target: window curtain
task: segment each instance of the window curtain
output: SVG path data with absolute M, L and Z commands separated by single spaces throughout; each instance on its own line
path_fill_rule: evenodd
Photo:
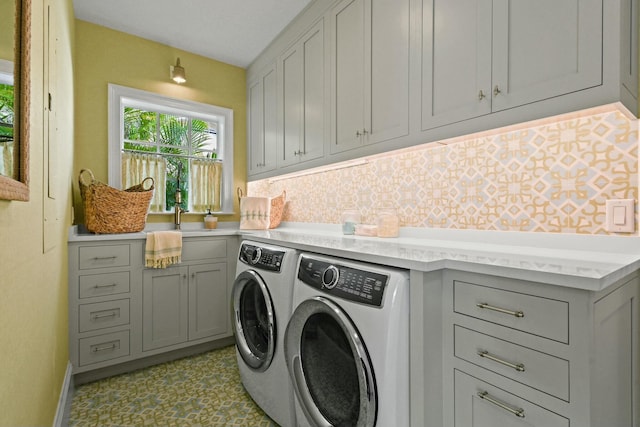
M 192 207 L 195 212 L 204 212 L 210 209 L 215 212 L 221 210 L 221 194 L 222 168 L 222 163 L 213 159 L 192 159 L 190 165 L 190 174 L 191 178 L 190 187 L 190 192 L 192 200 Z
M 155 191 L 150 204 L 150 212 L 164 212 L 166 201 L 166 180 L 167 164 L 166 159 L 159 155 L 127 152 L 122 152 L 122 188 L 125 189 L 141 183 L 146 177 L 152 177 L 154 180 Z
M 0 175 L 12 177 L 13 175 L 13 141 L 0 142 L 1 151 L 0 149 L 0 159 L 3 159 L 0 163 Z

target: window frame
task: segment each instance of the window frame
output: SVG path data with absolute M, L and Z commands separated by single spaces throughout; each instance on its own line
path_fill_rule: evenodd
M 211 212 L 217 214 L 233 214 L 234 193 L 233 188 L 234 166 L 233 150 L 234 146 L 233 127 L 233 110 L 228 108 L 170 97 L 142 90 L 117 85 L 109 83 L 108 88 L 108 184 L 116 188 L 121 188 L 121 144 L 124 139 L 123 118 L 124 105 L 140 108 L 150 108 L 163 113 L 182 115 L 188 114 L 191 118 L 209 120 L 211 116 L 218 116 L 224 118 L 224 122 L 218 129 L 218 149 L 221 154 L 223 167 L 221 191 L 221 211 Z M 150 215 L 156 214 L 165 215 L 171 212 L 149 212 Z

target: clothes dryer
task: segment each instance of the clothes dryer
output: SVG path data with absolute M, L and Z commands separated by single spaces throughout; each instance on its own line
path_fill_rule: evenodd
M 288 324 L 285 339 L 285 354 L 287 367 L 294 387 L 297 425 L 301 427 L 337 426 L 378 427 L 405 427 L 409 425 L 409 280 L 407 271 L 324 256 L 302 253 L 300 257 L 293 295 L 293 312 Z
M 241 380 L 247 392 L 264 412 L 282 427 L 292 427 L 296 425 L 292 386 L 288 376 L 284 356 L 284 333 L 291 313 L 292 291 L 298 255 L 296 250 L 248 241 L 244 241 L 240 248 L 236 273 L 232 294 L 233 312 L 233 322 L 236 341 L 236 353 Z

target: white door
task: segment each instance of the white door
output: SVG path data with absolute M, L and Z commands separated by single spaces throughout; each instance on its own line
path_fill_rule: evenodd
M 423 0 L 422 55 L 422 112 L 421 129 L 425 130 L 491 113 L 491 14 L 492 0 Z
M 214 264 L 206 264 L 189 267 L 189 340 L 212 337 L 227 332 L 229 320 L 229 298 L 227 294 L 227 263 L 216 263 Z
M 497 111 L 584 89 L 602 84 L 602 0 L 538 0 L 534 1 L 512 0 L 493 0 L 493 63 L 492 110 Z
M 365 91 L 365 117 L 364 128 L 368 133 L 364 136 L 366 145 L 404 136 L 409 133 L 409 89 L 410 17 L 410 0 L 371 0 L 371 26 L 369 39 L 370 47 L 364 51 L 371 56 L 366 62 L 365 67 L 370 73 L 370 79 L 364 79 L 370 89 L 370 95 Z
M 144 270 L 143 277 L 142 299 L 143 303 L 143 352 L 187 341 L 188 335 L 188 290 L 187 277 L 188 267 L 173 267 L 162 270 Z
M 281 104 L 278 109 L 282 114 L 278 166 L 284 166 L 321 157 L 324 153 L 326 113 L 325 92 L 324 22 L 320 21 L 315 25 L 293 46 L 282 55 L 280 65 L 282 79 L 281 88 Z
M 365 90 L 371 90 L 366 88 L 365 75 L 365 0 L 343 0 L 331 12 L 332 59 L 331 70 L 331 94 L 332 100 L 331 153 L 345 151 L 362 145 L 362 134 L 364 127 Z
M 259 78 L 248 87 L 248 127 L 249 137 L 247 158 L 248 164 L 248 175 L 254 175 L 272 170 L 276 168 L 277 120 L 277 111 L 276 88 L 277 81 L 275 64 L 272 64 L 263 72 Z

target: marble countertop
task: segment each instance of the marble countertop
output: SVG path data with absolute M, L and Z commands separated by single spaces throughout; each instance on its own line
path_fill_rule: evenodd
M 431 229 L 415 228 L 403 228 L 398 238 L 381 238 L 342 235 L 339 227 L 299 225 L 285 226 L 274 230 L 243 232 L 245 238 L 330 255 L 428 272 L 446 268 L 539 282 L 568 287 L 596 291 L 602 290 L 640 268 L 640 239 L 636 237 L 570 235 L 560 234 Z
M 636 236 L 597 236 L 539 233 L 411 228 L 402 228 L 398 238 L 344 236 L 339 225 L 321 224 L 283 223 L 279 228 L 272 230 L 238 230 L 238 223 L 221 223 L 218 229 L 205 231 L 200 223 L 183 224 L 183 237 L 222 236 L 238 235 L 246 239 L 334 256 L 428 272 L 448 268 L 587 290 L 600 291 L 640 268 L 640 239 Z M 97 235 L 83 232 L 75 226 L 70 229 L 69 242 L 105 240 L 145 239 L 147 231 L 170 229 L 170 224 L 150 224 L 144 232 L 112 235 Z

